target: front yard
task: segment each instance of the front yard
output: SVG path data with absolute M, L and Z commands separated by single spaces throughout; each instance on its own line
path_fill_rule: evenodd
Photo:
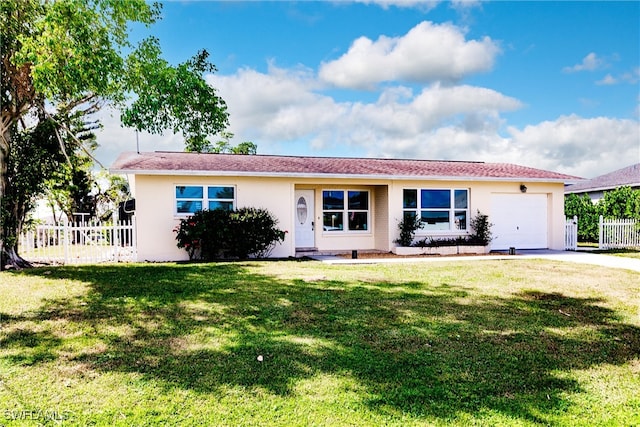
M 329 266 L 314 262 L 259 262 L 200 264 L 148 264 L 41 268 L 27 271 L 0 273 L 0 425 L 262 425 L 266 426 L 349 425 L 523 425 L 639 425 L 640 415 L 640 273 L 574 264 L 515 259 L 506 261 L 456 262 L 417 264 Z

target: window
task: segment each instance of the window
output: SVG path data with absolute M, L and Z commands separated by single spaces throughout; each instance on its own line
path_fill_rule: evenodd
M 369 192 L 356 190 L 324 190 L 322 199 L 323 209 L 323 230 L 331 232 L 348 231 L 356 232 L 361 231 L 368 231 L 369 217 Z
M 235 187 L 231 186 L 176 186 L 175 194 L 176 204 L 176 214 L 181 215 L 188 215 L 205 209 L 212 210 L 218 209 L 229 210 L 233 210 L 235 203 Z
M 415 216 L 419 215 L 423 223 L 423 230 L 427 232 L 434 231 L 456 231 L 468 229 L 468 189 L 404 189 L 403 194 L 403 211 L 405 216 Z

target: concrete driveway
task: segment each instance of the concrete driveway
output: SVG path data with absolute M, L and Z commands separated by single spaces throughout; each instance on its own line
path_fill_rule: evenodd
M 496 254 L 481 256 L 464 256 L 454 257 L 446 256 L 438 257 L 436 256 L 430 257 L 376 258 L 348 259 L 335 256 L 314 256 L 311 258 L 330 264 L 364 264 L 387 263 L 426 262 L 432 262 L 453 261 L 458 262 L 484 260 L 509 260 L 526 258 L 539 259 L 545 259 L 558 261 L 580 263 L 628 270 L 640 272 L 640 259 L 631 258 L 585 252 L 542 250 L 519 250 L 516 255 Z

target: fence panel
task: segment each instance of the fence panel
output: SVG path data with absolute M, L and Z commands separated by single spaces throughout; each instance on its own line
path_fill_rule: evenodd
M 63 264 L 87 264 L 109 262 L 135 262 L 137 258 L 135 216 L 131 220 L 105 224 L 99 222 L 50 224 L 38 225 L 33 229 L 23 232 L 19 239 L 18 250 L 21 256 L 32 263 Z
M 577 251 L 578 242 L 578 219 L 576 215 L 572 218 L 567 218 L 565 222 L 565 250 Z
M 599 249 L 618 249 L 631 248 L 640 249 L 640 225 L 636 220 L 630 219 L 622 219 L 606 220 L 600 215 L 599 224 Z

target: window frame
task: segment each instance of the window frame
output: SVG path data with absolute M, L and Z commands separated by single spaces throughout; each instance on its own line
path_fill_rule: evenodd
M 322 219 L 322 233 L 329 235 L 335 235 L 355 233 L 358 234 L 371 234 L 371 191 L 367 189 L 348 188 L 330 189 L 321 189 Z M 325 192 L 335 192 L 342 193 L 342 208 L 325 209 Z M 367 204 L 366 209 L 350 207 L 350 193 L 364 193 L 368 196 L 366 200 Z M 342 229 L 331 229 L 327 230 L 325 227 L 325 214 L 339 214 L 342 218 L 341 222 L 342 224 Z M 350 218 L 351 214 L 361 214 L 366 213 L 365 229 L 350 229 Z
M 416 231 L 416 235 L 453 234 L 457 235 L 470 233 L 470 188 L 460 188 L 456 187 L 450 188 L 411 187 L 409 188 L 403 188 L 402 206 L 403 218 L 412 213 L 415 216 L 423 217 L 423 212 L 431 212 L 435 214 L 434 218 L 440 213 L 447 213 L 449 227 L 445 229 L 428 229 L 422 228 Z M 423 207 L 422 191 L 449 191 L 449 207 Z M 456 198 L 456 192 L 461 191 L 466 192 L 466 208 L 457 207 Z M 465 220 L 464 229 L 456 228 L 456 219 L 462 213 L 464 213 Z M 406 191 L 415 191 L 415 197 L 407 198 Z M 405 207 L 407 201 L 413 202 L 408 204 L 416 206 Z
M 192 215 L 197 211 L 189 212 L 179 212 L 178 207 L 178 203 L 184 201 L 201 202 L 201 210 L 209 210 L 209 202 L 231 202 L 231 209 L 235 211 L 236 205 L 237 188 L 235 185 L 223 184 L 174 184 L 173 203 L 174 216 L 179 217 L 187 217 Z M 217 188 L 215 187 L 228 188 L 233 188 L 233 198 L 209 197 L 209 188 Z M 202 197 L 178 197 L 178 187 L 188 187 L 199 188 L 201 191 Z

